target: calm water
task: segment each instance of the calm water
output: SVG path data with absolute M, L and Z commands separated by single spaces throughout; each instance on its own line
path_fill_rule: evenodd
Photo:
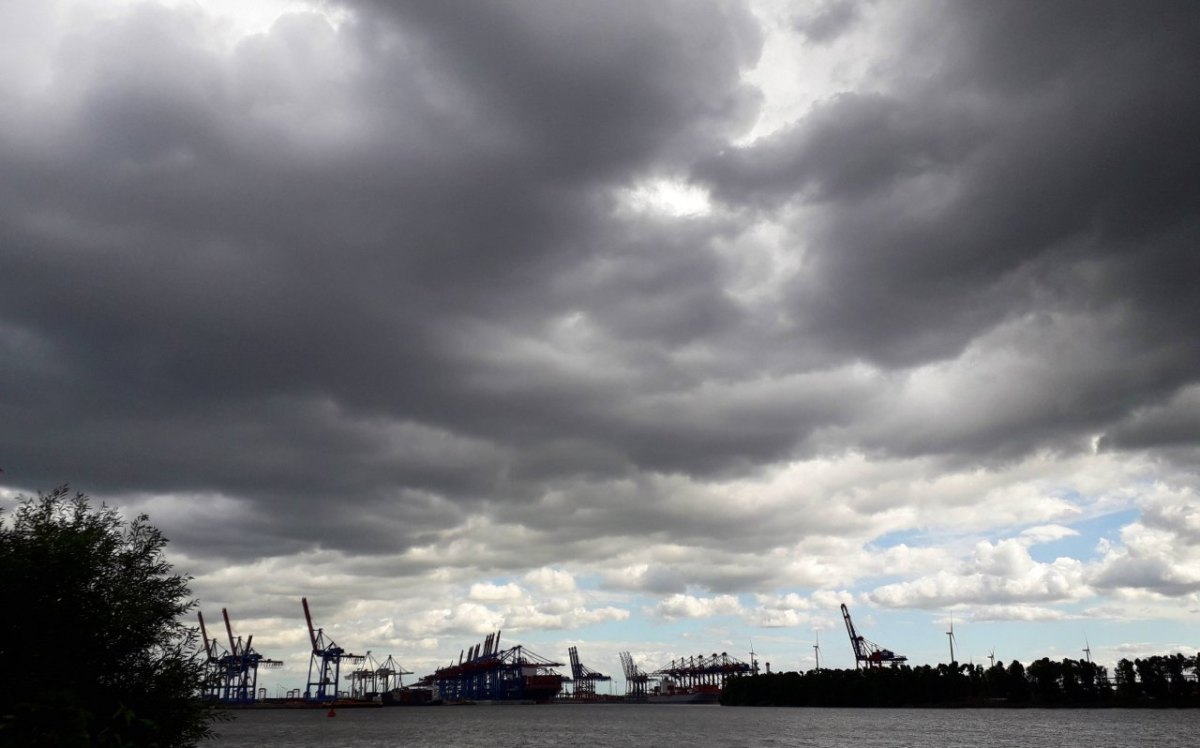
M 588 748 L 654 748 L 658 746 L 725 747 L 895 748 L 941 746 L 959 748 L 1033 747 L 1074 748 L 1177 748 L 1197 746 L 1200 710 L 885 710 L 782 708 L 740 708 L 676 705 L 545 705 L 541 706 L 462 706 L 344 710 L 331 719 L 322 710 L 238 712 L 232 722 L 217 724 L 219 739 L 206 745 L 218 748 L 304 747 L 309 748 L 516 748 L 578 745 Z

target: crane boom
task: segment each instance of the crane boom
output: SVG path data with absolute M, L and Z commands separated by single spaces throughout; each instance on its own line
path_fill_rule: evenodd
M 240 655 L 239 648 L 235 643 L 231 627 L 230 619 L 226 608 L 222 608 L 222 612 L 230 646 L 230 652 L 235 655 Z
M 841 610 L 845 624 L 855 657 L 857 668 L 859 662 L 864 659 L 863 644 L 862 637 L 858 636 L 856 631 L 849 611 L 844 602 L 841 606 Z
M 315 653 L 319 653 L 319 648 L 317 639 L 317 635 L 314 628 L 311 615 L 306 597 L 302 597 L 302 602 L 313 651 Z
M 205 650 L 207 659 L 211 660 L 214 659 L 212 644 L 208 638 L 202 614 L 200 611 L 197 611 L 198 618 Z
M 855 657 L 856 668 L 861 667 L 864 662 L 868 668 L 880 666 L 885 662 L 889 662 L 894 665 L 906 662 L 906 658 L 865 639 L 862 635 L 858 634 L 854 626 L 847 606 L 843 603 L 840 607 Z
M 307 687 L 305 693 L 305 699 L 315 699 L 323 701 L 327 698 L 336 699 L 338 695 L 337 686 L 340 676 L 340 666 L 343 659 L 352 664 L 359 664 L 366 660 L 366 656 L 348 653 L 333 641 L 325 636 L 322 629 L 314 628 L 307 598 L 301 598 L 312 646 Z

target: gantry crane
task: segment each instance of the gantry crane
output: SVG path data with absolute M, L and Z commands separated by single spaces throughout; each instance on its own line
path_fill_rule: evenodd
M 257 688 L 257 672 L 260 667 L 271 668 L 282 666 L 284 662 L 266 658 L 252 648 L 252 635 L 243 642 L 240 636 L 235 639 L 227 609 L 222 609 L 230 648 L 225 649 L 215 637 L 209 639 L 202 613 L 197 611 L 205 653 L 205 676 L 201 691 L 203 696 L 225 703 L 245 703 L 254 701 Z
M 308 678 L 304 698 L 322 701 L 329 699 L 336 699 L 338 695 L 337 688 L 342 660 L 346 660 L 349 664 L 361 664 L 365 659 L 364 655 L 350 654 L 324 635 L 323 629 L 314 628 L 310 611 L 306 598 L 302 598 L 302 604 L 305 615 L 312 648 Z M 314 680 L 314 668 L 317 676 Z
M 573 684 L 572 695 L 574 699 L 587 701 L 596 699 L 596 682 L 610 682 L 612 677 L 590 669 L 581 663 L 578 654 L 577 646 L 570 646 L 569 653 Z
M 548 701 L 558 696 L 562 687 L 563 677 L 553 669 L 564 664 L 545 659 L 520 645 L 500 650 L 500 631 L 488 635 L 485 641 L 460 652 L 457 662 L 438 670 L 427 678 L 434 698 L 450 703 L 489 701 L 509 702 L 514 701 Z
M 881 667 L 884 662 L 889 662 L 894 666 L 907 660 L 905 656 L 899 655 L 872 642 L 857 634 L 847 607 L 843 602 L 840 607 L 855 656 L 856 668 L 863 667 Z
M 402 674 L 413 674 L 401 666 L 391 654 L 383 663 L 378 662 L 368 650 L 365 657 L 367 662 L 364 667 L 353 671 L 344 677 L 351 682 L 350 695 L 354 698 L 373 698 L 378 694 L 402 687 Z
M 381 692 L 389 691 L 403 687 L 402 676 L 406 674 L 413 675 L 412 671 L 405 670 L 390 654 L 387 658 L 376 670 L 377 684 Z
M 626 699 L 633 701 L 647 701 L 649 690 L 649 682 L 652 677 L 635 664 L 631 655 L 628 651 L 623 651 L 619 655 L 626 682 Z
M 257 689 L 257 673 L 259 668 L 277 668 L 283 665 L 282 661 L 266 658 L 254 650 L 252 646 L 253 635 L 248 636 L 243 643 L 241 636 L 235 639 L 227 609 L 222 608 L 222 612 L 230 645 L 230 655 L 227 668 L 227 692 L 224 700 L 234 702 L 254 702 Z
M 197 612 L 199 624 L 205 653 L 204 676 L 201 692 L 202 698 L 221 699 L 225 690 L 225 660 L 230 653 L 222 648 L 215 637 L 209 639 L 201 610 Z
M 756 665 L 745 663 L 724 653 L 707 656 L 703 654 L 673 659 L 669 665 L 652 672 L 651 676 L 658 679 L 658 684 L 650 692 L 650 700 L 654 701 L 655 697 L 717 700 L 729 677 L 755 674 Z M 769 662 L 766 668 L 770 673 Z

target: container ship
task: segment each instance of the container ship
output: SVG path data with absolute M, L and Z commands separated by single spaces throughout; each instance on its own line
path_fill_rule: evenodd
M 691 687 L 681 686 L 669 681 L 665 681 L 658 686 L 650 690 L 645 699 L 645 703 L 658 704 L 714 704 L 718 703 L 722 687 L 713 685 L 704 685 Z

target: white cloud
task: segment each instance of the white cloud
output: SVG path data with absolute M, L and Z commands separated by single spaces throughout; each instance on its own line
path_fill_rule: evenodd
M 542 567 L 527 573 L 524 577 L 525 581 L 544 592 L 550 594 L 565 594 L 574 593 L 577 588 L 574 576 L 563 570 L 546 567 Z
M 744 611 L 737 598 L 731 595 L 722 595 L 711 597 L 699 597 L 687 594 L 674 594 L 660 601 L 653 609 L 654 614 L 665 619 L 696 618 L 704 618 L 727 615 L 738 615 Z
M 1023 530 L 1020 535 L 1021 539 L 1031 544 L 1039 544 L 1051 542 L 1065 538 L 1079 536 L 1079 531 L 1060 525 L 1040 525 Z
M 498 585 L 487 583 L 480 583 L 472 585 L 469 594 L 470 599 L 488 603 L 502 603 L 515 601 L 525 598 L 525 591 L 513 582 L 502 585 Z
M 1200 499 L 1191 487 L 1172 488 L 1158 483 L 1150 489 L 1141 504 L 1141 515 L 1137 520 L 1121 529 L 1119 543 L 1102 547 L 1105 555 L 1091 571 L 1089 581 L 1098 588 L 1106 590 L 1126 589 L 1151 591 L 1170 596 L 1186 596 L 1200 591 Z
M 1034 621 L 1050 621 L 1063 620 L 1074 617 L 1060 609 L 1026 604 L 1013 604 L 1011 605 L 974 605 L 969 607 L 968 619 L 973 622 Z
M 980 540 L 971 556 L 955 567 L 911 580 L 882 586 L 867 595 L 874 603 L 887 607 L 914 607 L 935 608 L 958 604 L 996 605 L 1005 603 L 1060 602 L 1082 599 L 1091 593 L 1084 583 L 1084 566 L 1080 561 L 1069 558 L 1059 558 L 1050 563 L 1037 562 L 1029 554 L 1027 543 L 1019 539 L 1011 538 L 994 543 Z
M 632 211 L 657 213 L 672 217 L 698 217 L 709 213 L 712 208 L 709 195 L 703 187 L 690 184 L 684 181 L 660 178 L 641 182 L 621 192 L 618 199 Z

